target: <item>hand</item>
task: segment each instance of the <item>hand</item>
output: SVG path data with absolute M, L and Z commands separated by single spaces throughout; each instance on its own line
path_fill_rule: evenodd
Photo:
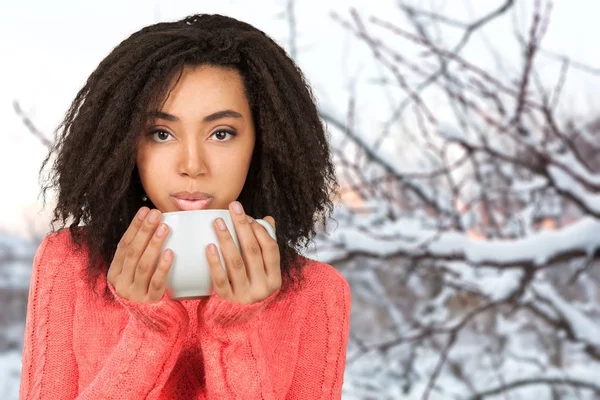
M 261 225 L 246 215 L 240 203 L 236 201 L 230 204 L 230 211 L 242 252 L 238 251 L 231 235 L 222 219 L 216 219 L 214 225 L 226 265 L 226 271 L 222 266 L 215 243 L 207 246 L 207 258 L 210 266 L 213 285 L 215 291 L 221 298 L 239 303 L 250 304 L 262 301 L 280 289 L 282 283 L 280 265 L 280 254 L 278 244 Z M 271 217 L 264 217 L 265 221 L 275 228 L 275 220 Z
M 107 275 L 107 279 L 114 287 L 117 294 L 124 299 L 141 303 L 151 303 L 159 301 L 164 294 L 166 278 L 173 261 L 173 254 L 171 250 L 167 250 L 161 254 L 161 249 L 169 229 L 166 224 L 161 223 L 161 212 L 155 209 L 151 211 L 146 207 L 142 207 L 134 218 L 118 244 L 116 252 Z

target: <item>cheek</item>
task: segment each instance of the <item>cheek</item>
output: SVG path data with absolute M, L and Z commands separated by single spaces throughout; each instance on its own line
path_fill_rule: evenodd
M 141 181 L 146 191 L 150 195 L 156 187 L 160 186 L 160 182 L 167 178 L 165 176 L 165 156 L 160 154 L 160 152 L 154 151 L 148 147 L 146 147 L 139 150 L 137 155 L 136 162 Z
M 248 169 L 246 159 L 238 156 L 229 156 L 225 157 L 219 157 L 211 167 L 213 176 L 218 177 L 217 179 L 221 182 L 234 182 L 238 183 L 240 180 L 244 180 Z
M 232 178 L 239 177 L 243 179 L 246 175 L 251 161 L 252 152 L 247 149 L 241 149 L 238 151 L 229 153 L 223 157 L 219 157 L 218 164 L 219 162 L 219 170 L 231 176 Z
M 219 157 L 215 158 L 215 163 L 212 165 L 213 177 L 220 190 L 221 195 L 229 201 L 235 200 L 239 195 L 246 181 L 252 153 L 248 154 L 247 148 L 246 151 L 233 152 L 226 155 L 224 154 Z

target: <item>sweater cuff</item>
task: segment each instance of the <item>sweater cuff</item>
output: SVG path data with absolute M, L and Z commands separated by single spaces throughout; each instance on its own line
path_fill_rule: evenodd
M 166 291 L 158 302 L 150 303 L 141 303 L 125 299 L 120 297 L 111 283 L 108 283 L 109 288 L 116 302 L 122 305 L 128 312 L 132 320 L 160 333 L 165 333 L 187 327 L 189 317 L 188 316 L 184 306 L 175 300 L 169 298 Z
M 280 294 L 278 290 L 265 299 L 259 302 L 251 304 L 247 304 L 226 300 L 217 295 L 213 288 L 212 294 L 201 309 L 201 315 L 199 315 L 200 320 L 206 325 L 213 328 L 239 326 L 251 322 Z

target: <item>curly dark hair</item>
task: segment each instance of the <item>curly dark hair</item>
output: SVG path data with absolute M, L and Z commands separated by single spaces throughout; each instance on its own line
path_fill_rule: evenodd
M 241 73 L 256 129 L 256 142 L 246 181 L 238 199 L 250 215 L 258 217 L 273 215 L 277 224 L 277 239 L 280 246 L 283 289 L 300 278 L 305 259 L 298 256 L 300 250 L 311 242 L 315 235 L 317 222 L 325 223 L 333 208 L 333 196 L 338 187 L 326 132 L 319 117 L 314 98 L 301 71 L 284 50 L 263 32 L 248 24 L 226 16 L 198 14 L 173 22 L 164 22 L 145 27 L 124 40 L 101 62 L 78 93 L 56 132 L 56 139 L 40 170 L 41 174 L 54 154 L 55 159 L 49 174 L 42 184 L 44 203 L 48 189 L 56 189 L 58 197 L 52 220 L 52 232 L 59 221 L 59 229 L 68 228 L 77 247 L 87 246 L 91 260 L 84 273 L 92 290 L 98 277 L 107 272 L 119 241 L 138 209 L 147 204 L 142 201 L 143 191 L 136 166 L 136 144 L 147 122 L 147 113 L 165 102 L 172 80 L 183 73 L 183 67 L 205 65 L 233 68 Z M 110 293 L 105 286 L 104 295 Z

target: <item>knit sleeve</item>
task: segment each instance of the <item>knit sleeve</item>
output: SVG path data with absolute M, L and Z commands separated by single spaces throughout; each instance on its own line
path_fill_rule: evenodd
M 271 379 L 274 379 L 269 370 L 260 340 L 258 318 L 260 314 L 277 295 L 278 291 L 261 302 L 249 305 L 224 300 L 217 295 L 213 293 L 203 309 L 200 318 L 200 336 L 205 365 L 205 376 L 207 395 L 207 399 L 220 399 L 225 400 L 242 398 L 249 400 L 257 399 L 266 400 L 280 400 L 284 396 L 275 392 Z
M 290 390 L 285 397 L 286 400 L 315 399 L 341 399 L 341 394 L 346 361 L 346 352 L 349 334 L 350 324 L 351 294 L 349 285 L 342 275 L 337 272 L 326 287 L 310 298 L 308 312 L 303 323 L 302 331 L 299 343 L 299 353 Z
M 302 326 L 298 346 L 297 366 L 285 365 L 275 365 L 267 358 L 272 352 L 262 347 L 266 345 L 261 339 L 261 329 L 277 329 L 279 321 L 263 321 L 259 323 L 258 313 L 265 308 L 265 304 L 259 303 L 248 306 L 217 299 L 207 310 L 211 315 L 204 318 L 208 325 L 202 337 L 205 365 L 208 399 L 262 399 L 266 400 L 295 399 L 340 399 L 346 358 L 346 349 L 349 333 L 349 317 L 351 300 L 349 287 L 346 281 L 339 273 L 335 272 L 334 279 L 318 290 L 313 290 L 304 294 L 308 299 L 304 319 L 298 322 Z M 280 374 L 294 367 L 292 383 L 288 391 L 281 393 Z M 269 346 L 287 345 L 280 343 L 270 343 Z
M 157 399 L 178 357 L 188 325 L 187 315 L 183 306 L 165 297 L 159 302 L 152 304 L 140 304 L 119 300 L 120 305 L 127 308 L 130 319 L 121 334 L 121 339 L 113 349 L 99 373 L 87 387 L 78 387 L 78 372 L 73 343 L 74 338 L 73 325 L 76 294 L 76 270 L 83 257 L 73 255 L 64 233 L 47 236 L 38 249 L 34 258 L 28 302 L 22 364 L 20 399 Z

